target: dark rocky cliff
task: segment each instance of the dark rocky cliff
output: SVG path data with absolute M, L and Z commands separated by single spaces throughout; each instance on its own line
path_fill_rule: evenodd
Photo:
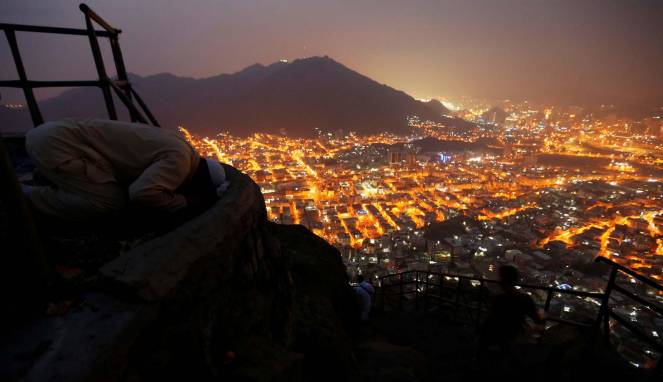
M 267 221 L 264 200 L 258 187 L 250 178 L 238 172 L 229 175 L 232 184 L 222 199 L 207 212 L 170 232 L 136 246 L 102 266 L 94 284 L 81 294 L 79 303 L 62 315 L 46 316 L 14 332 L 2 351 L 3 379 L 46 380 L 226 380 L 268 381 L 279 380 L 347 380 L 352 358 L 350 332 L 355 325 L 355 301 L 338 251 L 303 227 L 276 225 Z

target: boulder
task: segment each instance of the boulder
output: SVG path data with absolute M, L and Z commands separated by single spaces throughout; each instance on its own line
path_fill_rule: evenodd
M 268 222 L 263 198 L 258 187 L 247 175 L 231 170 L 228 174 L 231 185 L 222 198 L 206 212 L 169 232 L 141 243 L 102 266 L 94 283 L 88 284 L 68 310 L 59 315 L 42 317 L 25 325 L 2 344 L 0 362 L 3 380 L 163 380 L 230 380 L 255 381 L 347 380 L 352 366 L 352 346 L 349 334 L 354 324 L 355 302 L 339 252 L 326 242 L 301 226 L 281 226 Z

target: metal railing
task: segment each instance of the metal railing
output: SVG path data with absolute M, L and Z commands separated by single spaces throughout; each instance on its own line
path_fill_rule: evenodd
M 85 4 L 80 4 L 79 8 L 83 12 L 87 29 L 66 28 L 0 23 L 0 28 L 4 33 L 8 42 L 19 79 L 0 81 L 0 87 L 22 88 L 34 126 L 42 124 L 44 120 L 35 97 L 33 89 L 48 87 L 97 87 L 101 89 L 109 119 L 118 120 L 111 89 L 129 111 L 130 117 L 133 122 L 149 123 L 155 126 L 160 126 L 142 99 L 133 88 L 128 78 L 119 42 L 120 30 L 113 27 Z M 16 32 L 40 33 L 77 36 L 88 36 L 98 78 L 97 80 L 45 81 L 39 81 L 29 80 L 27 74 L 16 37 Z M 117 75 L 117 80 L 112 79 L 108 76 L 99 43 L 99 37 L 109 40 Z M 103 28 L 103 30 L 95 30 L 95 24 Z M 139 108 L 133 103 L 134 98 L 138 104 Z
M 129 82 L 119 42 L 120 30 L 113 27 L 85 4 L 80 4 L 79 8 L 84 14 L 86 29 L 66 28 L 0 23 L 0 30 L 4 31 L 11 52 L 18 76 L 17 80 L 0 80 L 0 87 L 22 88 L 34 127 L 41 124 L 44 120 L 33 90 L 37 88 L 58 87 L 99 87 L 103 95 L 109 119 L 118 120 L 111 89 L 128 110 L 132 122 L 149 123 L 158 128 L 158 122 Z M 46 81 L 29 80 L 17 39 L 17 33 L 39 33 L 88 37 L 98 77 L 98 80 Z M 11 269 L 31 268 L 23 271 L 21 279 L 31 280 L 30 285 L 36 285 L 38 280 L 43 285 L 47 285 L 55 278 L 53 270 L 49 267 L 32 214 L 21 191 L 4 138 L 0 142 L 0 197 L 7 215 L 12 233 L 10 237 L 14 238 L 22 249 L 21 256 L 9 256 L 13 259 L 26 258 L 16 264 L 9 264 Z M 108 76 L 99 43 L 99 38 L 105 38 L 109 40 L 118 79 L 112 79 Z M 104 30 L 95 30 L 95 24 L 99 26 Z M 139 107 L 133 104 L 134 99 Z
M 549 321 L 579 326 L 593 327 L 601 330 L 605 339 L 609 341 L 611 337 L 611 319 L 625 328 L 643 342 L 652 347 L 660 356 L 655 367 L 655 373 L 661 373 L 663 369 L 663 343 L 654 335 L 649 335 L 614 310 L 612 303 L 616 292 L 633 302 L 633 304 L 663 318 L 663 307 L 656 302 L 641 296 L 619 284 L 616 276 L 621 275 L 654 289 L 656 293 L 663 293 L 663 286 L 651 279 L 604 257 L 596 257 L 596 262 L 607 264 L 610 268 L 607 284 L 603 292 L 591 292 L 547 286 L 519 283 L 516 287 L 526 290 L 540 291 L 546 296 L 542 308 L 546 312 L 545 319 Z M 498 280 L 440 272 L 422 271 L 408 271 L 380 277 L 374 301 L 375 307 L 379 309 L 395 308 L 399 310 L 440 308 L 445 305 L 454 307 L 454 314 L 463 309 L 467 312 L 470 319 L 478 326 L 481 320 L 481 315 L 487 312 L 488 285 L 499 285 Z M 600 301 L 595 318 L 585 321 L 570 320 L 551 314 L 551 305 L 554 299 L 565 296 L 572 296 Z
M 649 288 L 652 288 L 658 296 L 663 293 L 663 285 L 626 267 L 616 263 L 604 257 L 597 257 L 596 262 L 604 263 L 610 266 L 610 272 L 604 294 L 599 313 L 596 320 L 596 327 L 602 327 L 604 338 L 609 339 L 611 335 L 611 330 L 610 319 L 614 320 L 625 328 L 631 333 L 635 335 L 642 341 L 653 348 L 660 354 L 659 359 L 655 367 L 656 372 L 660 374 L 663 370 L 663 343 L 655 338 L 661 338 L 650 334 L 646 333 L 614 310 L 610 302 L 616 293 L 623 297 L 627 298 L 640 308 L 646 310 L 663 319 L 663 306 L 653 301 L 647 299 L 620 285 L 617 281 L 617 275 L 623 275 L 635 282 L 639 282 Z

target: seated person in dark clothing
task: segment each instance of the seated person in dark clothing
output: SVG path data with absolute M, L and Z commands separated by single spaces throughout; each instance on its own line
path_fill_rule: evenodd
M 519 273 L 514 266 L 503 266 L 499 269 L 500 281 L 502 293 L 494 297 L 486 320 L 481 335 L 481 344 L 482 348 L 496 345 L 502 348 L 509 345 L 517 336 L 523 332 L 526 327 L 526 318 L 530 318 L 537 324 L 543 324 L 544 320 L 530 296 L 517 290 L 515 287 L 519 280 Z

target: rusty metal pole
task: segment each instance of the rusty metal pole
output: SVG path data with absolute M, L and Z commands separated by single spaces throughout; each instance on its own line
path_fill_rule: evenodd
M 130 103 L 132 100 L 131 87 L 126 70 L 117 34 L 109 39 L 116 69 L 118 81 L 122 83 L 122 88 L 127 99 Z M 129 109 L 130 117 L 132 122 L 141 122 L 139 116 L 134 109 Z
M 484 288 L 484 281 L 482 277 L 480 280 L 478 295 L 477 307 L 476 320 L 476 325 L 477 329 L 480 326 L 481 322 L 481 315 L 483 306 Z
M 403 301 L 404 297 L 403 282 L 403 275 L 402 273 L 399 277 L 399 283 L 400 281 L 399 288 L 399 310 L 402 311 L 403 311 Z
M 19 78 L 21 82 L 24 95 L 30 111 L 31 116 L 34 126 L 41 125 L 44 121 L 37 104 L 32 87 L 28 84 L 27 76 L 18 45 L 15 32 L 13 29 L 5 29 L 5 34 L 9 45 Z
M 418 311 L 419 307 L 419 275 L 418 271 L 415 271 L 414 275 L 415 277 L 415 311 Z
M 85 22 L 88 33 L 88 37 L 93 56 L 98 77 L 101 82 L 100 88 L 101 88 L 108 114 L 110 120 L 117 120 L 117 113 L 114 104 L 111 91 L 110 90 L 109 79 L 107 75 L 101 51 L 94 26 L 93 26 L 89 8 L 86 4 L 81 4 L 80 7 L 81 11 L 85 14 Z

